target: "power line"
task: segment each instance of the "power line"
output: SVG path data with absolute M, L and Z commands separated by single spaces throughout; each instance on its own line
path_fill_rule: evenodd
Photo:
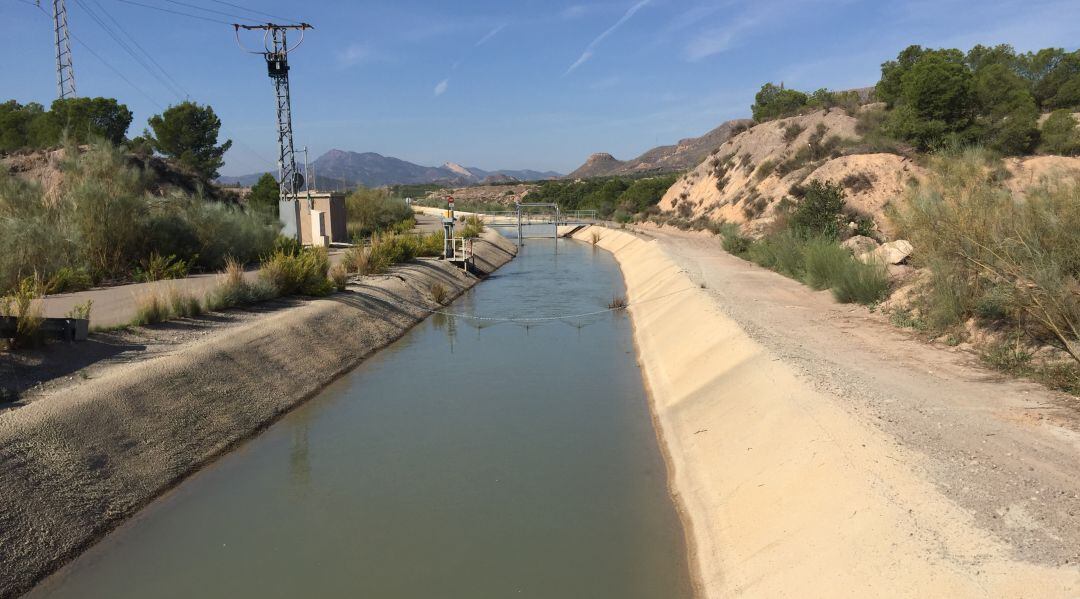
M 239 9 L 253 14 L 257 14 L 273 18 L 278 20 L 293 21 L 299 21 L 299 20 L 278 16 L 242 6 L 237 4 L 232 3 L 221 0 L 210 0 L 216 3 Z
M 134 89 L 140 93 L 159 109 L 164 110 L 163 105 L 147 92 L 127 78 L 120 70 L 115 67 L 108 61 L 95 51 L 77 36 L 73 34 L 70 36 L 100 61 L 115 74 L 119 77 Z
M 102 11 L 131 42 L 146 56 L 173 85 L 175 90 L 179 90 L 184 98 L 191 96 L 185 88 L 176 81 L 171 75 L 138 41 L 96 0 L 89 0 Z
M 171 83 L 151 67 L 149 63 L 142 57 L 126 42 L 93 10 L 89 4 L 75 0 L 97 24 L 130 56 L 153 77 L 173 94 L 181 98 L 185 95 L 180 88 Z M 124 33 L 131 37 L 125 30 Z
M 222 20 L 183 12 L 146 4 L 132 0 L 116 0 L 119 2 L 176 15 L 184 16 L 190 18 L 202 20 L 219 24 L 230 25 L 232 24 Z
M 254 22 L 262 22 L 258 19 L 255 19 L 234 14 L 203 7 L 197 5 L 191 4 L 177 0 L 165 0 L 166 2 L 195 9 L 211 13 L 230 17 L 242 20 Z

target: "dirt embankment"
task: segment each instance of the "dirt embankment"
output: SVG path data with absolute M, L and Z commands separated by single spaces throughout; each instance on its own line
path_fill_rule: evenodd
M 267 313 L 208 333 L 168 351 L 98 369 L 88 381 L 78 377 L 30 397 L 25 404 L 0 414 L 0 597 L 14 597 L 70 559 L 157 496 L 238 443 L 250 437 L 348 371 L 373 352 L 394 341 L 437 306 L 431 298 L 431 285 L 441 283 L 453 298 L 479 281 L 442 261 L 423 261 L 396 268 L 387 276 L 364 278 L 351 285 L 348 292 Z M 476 246 L 478 269 L 487 274 L 509 261 L 517 251 L 512 243 L 490 231 Z
M 907 370 L 912 341 L 875 342 L 856 335 L 834 341 L 833 353 L 845 355 L 847 345 L 860 347 L 845 365 L 801 354 L 833 347 L 815 338 L 838 315 L 814 313 L 817 297 L 795 285 L 755 299 L 774 274 L 712 253 L 712 246 L 686 245 L 687 263 L 659 240 L 603 228 L 598 245 L 614 254 L 625 275 L 636 344 L 662 441 L 668 455 L 672 489 L 683 514 L 693 554 L 691 560 L 704 597 L 1013 597 L 1070 598 L 1080 594 L 1080 573 L 1074 556 L 1076 484 L 1066 472 L 1075 472 L 1075 448 L 1066 430 L 1027 430 L 999 415 L 1025 410 L 1028 388 L 1017 384 L 1004 393 L 986 393 L 996 387 L 936 357 L 929 369 Z M 717 302 L 738 293 L 749 304 L 731 307 Z M 588 242 L 597 228 L 574 235 Z M 873 380 L 876 388 L 863 389 L 863 378 Z

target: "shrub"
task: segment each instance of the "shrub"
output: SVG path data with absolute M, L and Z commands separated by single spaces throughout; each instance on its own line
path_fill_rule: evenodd
M 734 255 L 741 256 L 747 253 L 751 244 L 751 240 L 741 234 L 741 228 L 736 223 L 724 223 L 720 226 L 719 233 L 723 249 L 728 252 Z
M 863 172 L 852 173 L 844 177 L 840 182 L 843 187 L 853 193 L 859 193 L 873 188 L 874 180 L 873 176 Z
M 445 286 L 438 282 L 434 282 L 430 287 L 430 290 L 433 301 L 440 305 L 444 305 L 448 297 L 448 292 Z
M 619 311 L 623 310 L 629 305 L 625 296 L 615 295 L 609 303 L 607 307 L 612 310 Z
M 1057 110 L 1052 113 L 1043 125 L 1041 134 L 1042 142 L 1040 148 L 1043 152 L 1068 156 L 1080 154 L 1080 134 L 1077 130 L 1077 121 L 1069 110 Z
M 172 315 L 169 304 L 161 294 L 156 292 L 150 292 L 137 299 L 136 314 L 131 324 L 135 326 L 141 326 L 157 324 L 169 320 Z
M 479 237 L 485 230 L 483 219 L 475 215 L 470 215 L 465 220 L 465 226 L 460 229 L 457 234 L 466 239 Z
M 418 257 L 439 257 L 443 255 L 444 249 L 444 243 L 445 237 L 443 231 L 439 231 L 434 233 L 428 234 L 423 236 L 420 241 L 420 245 L 417 253 Z
M 776 163 L 772 160 L 768 159 L 760 163 L 755 174 L 755 178 L 760 181 L 766 178 L 774 172 L 776 168 Z
M 91 288 L 94 284 L 90 274 L 83 269 L 64 266 L 56 270 L 45 285 L 44 293 L 47 295 L 69 293 L 81 291 Z
M 791 227 L 800 234 L 809 237 L 825 237 L 834 238 L 838 235 L 841 217 L 845 204 L 843 186 L 815 180 L 805 186 L 805 195 L 797 205 L 795 210 L 791 217 Z
M 784 141 L 789 144 L 795 141 L 805 129 L 805 128 L 802 124 L 792 122 L 784 127 Z
M 593 246 L 597 245 L 601 239 L 601 235 L 599 231 L 590 231 L 590 241 Z
M 18 318 L 15 335 L 7 341 L 7 348 L 12 349 L 23 349 L 38 346 L 41 341 L 40 330 L 43 320 L 41 313 L 41 283 L 37 277 L 23 279 L 11 295 L 0 298 L 0 316 Z
M 368 271 L 370 252 L 364 245 L 358 244 L 348 249 L 344 254 L 340 264 L 349 272 L 357 273 L 363 275 L 369 274 Z
M 328 279 L 329 261 L 325 248 L 309 248 L 296 257 L 283 253 L 274 254 L 264 261 L 259 276 L 266 283 L 280 296 L 296 295 L 319 296 L 328 295 L 333 289 L 333 283 Z
M 866 305 L 871 305 L 881 301 L 886 297 L 889 288 L 887 271 L 883 265 L 875 263 L 866 264 L 848 256 L 846 265 L 836 275 L 831 287 L 832 292 L 837 301 L 844 303 L 858 303 Z
M 927 293 L 940 303 L 951 298 L 951 316 L 958 319 L 973 313 L 988 288 L 999 288 L 1006 313 L 1023 315 L 1022 325 L 1032 334 L 1051 336 L 1080 363 L 1080 187 L 1069 181 L 1049 180 L 1028 190 L 1023 202 L 1018 202 L 996 176 L 986 153 L 975 150 L 940 155 L 932 161 L 932 178 L 913 192 L 902 209 L 892 215 L 902 234 L 920 249 L 918 260 L 934 274 Z
M 805 243 L 801 238 L 788 228 L 778 233 L 766 237 L 751 244 L 747 254 L 750 260 L 764 267 L 769 268 L 795 279 L 802 280 L 804 275 L 805 265 L 803 250 Z
M 168 298 L 172 318 L 193 318 L 199 316 L 203 313 L 203 308 L 199 299 L 191 294 L 174 288 L 170 290 Z
M 270 299 L 276 296 L 276 290 L 264 281 L 260 280 L 252 283 L 247 281 L 243 265 L 234 259 L 228 259 L 217 286 L 207 295 L 206 306 L 208 310 L 222 310 L 234 307 L 246 305 Z
M 849 251 L 837 244 L 834 240 L 825 238 L 813 238 L 808 241 L 803 249 L 805 264 L 805 270 L 804 283 L 817 290 L 823 290 L 832 288 L 844 277 L 853 258 Z
M 86 300 L 88 301 L 75 305 L 65 316 L 70 319 L 85 320 L 89 320 L 91 315 L 93 304 L 93 300 Z
M 348 280 L 348 272 L 345 266 L 339 263 L 330 268 L 328 275 L 337 291 L 342 292 L 346 291 Z
M 154 251 L 148 257 L 140 261 L 140 266 L 135 269 L 134 275 L 135 281 L 146 282 L 152 282 L 173 279 L 187 278 L 189 268 L 187 263 L 182 259 L 178 259 L 175 255 L 163 256 Z
M 348 230 L 351 237 L 365 237 L 374 233 L 392 228 L 395 224 L 413 219 L 413 211 L 403 200 L 391 197 L 389 190 L 385 189 L 371 189 L 360 187 L 346 198 L 346 208 L 348 216 Z

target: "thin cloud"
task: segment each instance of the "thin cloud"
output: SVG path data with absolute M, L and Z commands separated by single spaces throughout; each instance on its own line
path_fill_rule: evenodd
M 628 9 L 626 13 L 613 25 L 603 32 L 588 45 L 581 55 L 567 70 L 564 74 L 565 76 L 571 73 L 593 57 L 596 49 L 602 41 L 612 34 L 640 10 L 650 3 L 650 0 L 641 0 Z
M 582 17 L 588 12 L 588 8 L 584 5 L 572 5 L 560 12 L 560 18 L 567 20 L 576 19 Z
M 448 89 L 450 79 L 444 79 L 437 84 L 434 89 L 434 96 L 438 97 L 444 94 Z
M 369 45 L 357 43 L 349 46 L 337 54 L 337 60 L 339 67 L 345 68 L 354 66 L 358 64 L 369 62 L 375 58 L 375 53 Z
M 492 39 L 506 27 L 506 24 L 501 24 L 494 28 L 477 42 L 474 47 L 479 47 Z

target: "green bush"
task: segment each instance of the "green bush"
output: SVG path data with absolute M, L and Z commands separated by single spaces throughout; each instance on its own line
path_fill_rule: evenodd
M 1042 142 L 1040 148 L 1043 152 L 1069 156 L 1080 154 L 1080 133 L 1077 129 L 1077 122 L 1070 110 L 1055 110 L 1047 119 L 1042 127 L 1041 136 Z
M 346 207 L 350 237 L 367 237 L 374 233 L 390 229 L 399 223 L 411 220 L 414 214 L 412 208 L 405 204 L 404 200 L 392 197 L 388 189 L 372 189 L 360 187 L 346 197 Z
M 256 303 L 270 299 L 276 296 L 276 289 L 262 279 L 252 282 L 246 280 L 244 266 L 236 260 L 228 259 L 219 282 L 207 296 L 206 305 L 207 310 L 221 310 Z
M 846 265 L 836 274 L 830 288 L 836 300 L 843 303 L 858 303 L 866 305 L 871 305 L 881 301 L 886 297 L 889 289 L 888 275 L 884 266 L 876 263 L 865 264 L 849 256 Z
M 737 256 L 742 256 L 748 252 L 752 242 L 749 238 L 742 235 L 740 225 L 733 223 L 724 223 L 720 225 L 718 234 L 721 238 L 722 246 L 725 251 Z
M 465 219 L 465 226 L 459 229 L 456 234 L 466 239 L 476 238 L 480 236 L 486 228 L 482 219 L 474 214 Z
M 842 279 L 846 276 L 851 264 L 854 260 L 850 252 L 836 243 L 834 239 L 822 238 L 814 238 L 807 241 L 803 249 L 805 263 L 804 268 L 804 283 L 817 290 L 823 290 L 832 288 Z
M 797 205 L 790 219 L 790 224 L 794 231 L 805 237 L 823 237 L 835 239 L 838 234 L 842 215 L 845 205 L 845 193 L 842 185 L 814 180 L 802 188 L 804 195 Z
M 298 295 L 315 296 L 326 296 L 334 290 L 334 286 L 327 276 L 330 268 L 328 254 L 324 248 L 309 248 L 295 256 L 282 252 L 276 253 L 264 260 L 259 275 L 261 280 L 271 287 L 278 296 Z
M 184 278 L 188 276 L 189 266 L 184 260 L 178 259 L 175 255 L 163 256 L 154 251 L 145 259 L 141 260 L 139 265 L 134 272 L 134 280 L 142 282 L 150 282 Z

